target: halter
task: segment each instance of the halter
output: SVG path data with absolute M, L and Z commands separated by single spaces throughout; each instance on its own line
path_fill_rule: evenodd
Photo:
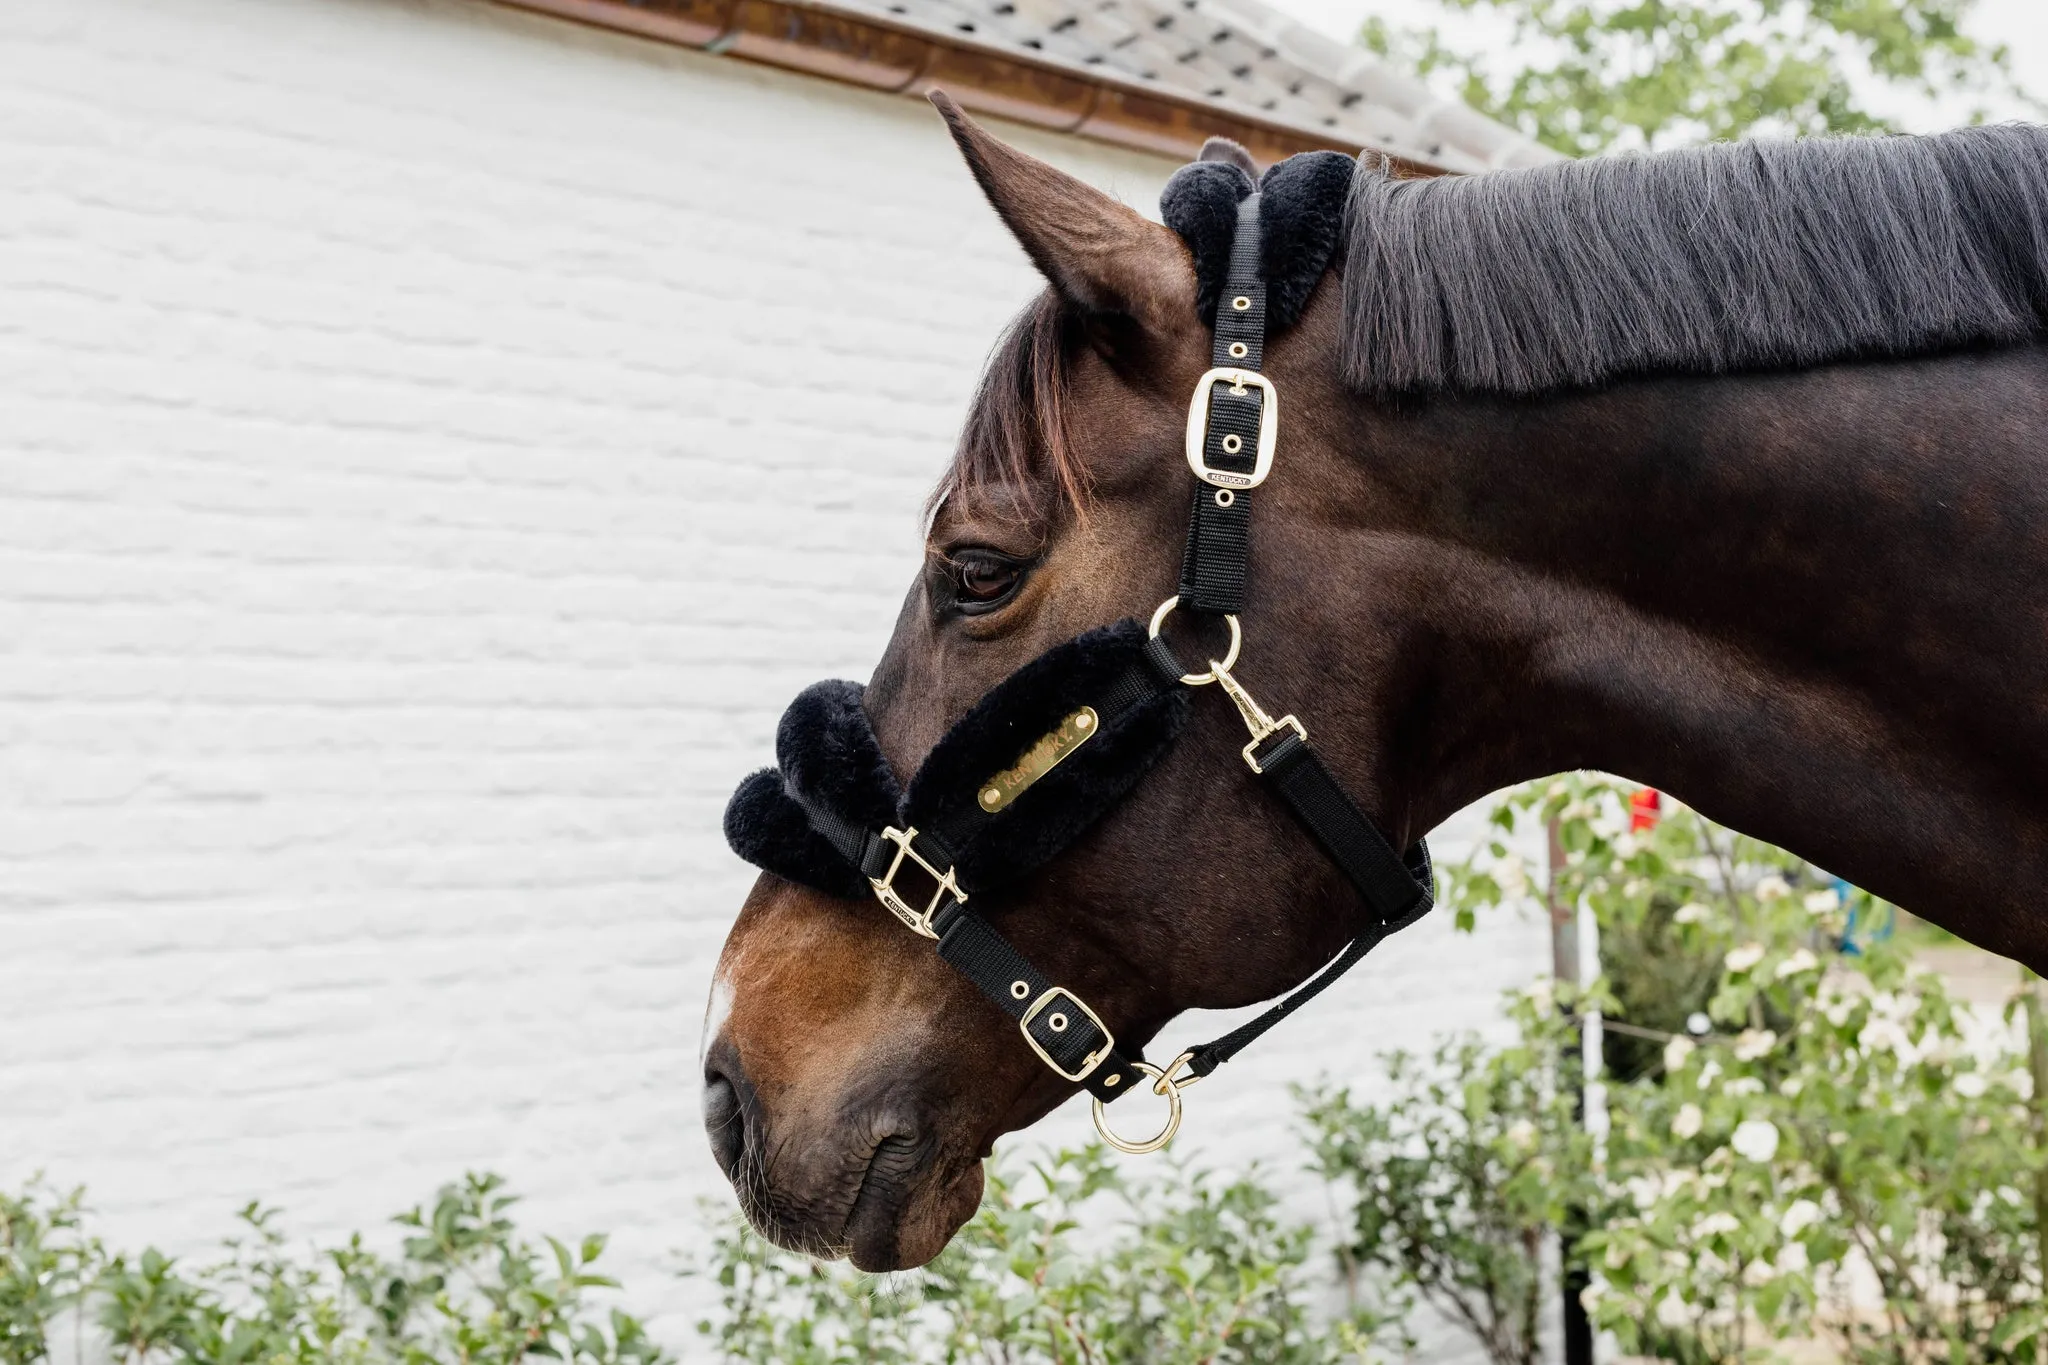
M 998 684 L 940 739 L 907 787 L 899 787 L 872 732 L 856 684 L 828 681 L 800 693 L 778 728 L 778 764 L 743 781 L 726 812 L 726 835 L 737 853 L 765 869 L 839 896 L 870 894 L 1017 1023 L 1023 1041 L 1052 1072 L 1091 1091 L 1096 1129 L 1112 1146 L 1129 1153 L 1156 1152 L 1182 1124 L 1183 1092 L 1329 986 L 1389 934 L 1418 920 L 1433 904 L 1431 866 L 1424 841 L 1401 857 L 1337 783 L 1292 713 L 1274 719 L 1235 677 L 1249 540 L 1249 496 L 1272 472 L 1278 436 L 1278 392 L 1260 371 L 1266 330 L 1266 285 L 1260 269 L 1260 194 L 1240 200 L 1224 286 L 1216 311 L 1213 365 L 1197 382 L 1187 424 L 1186 459 L 1197 481 L 1178 592 L 1159 606 L 1145 628 L 1128 619 L 1055 647 Z M 1365 899 L 1373 922 L 1306 983 L 1236 1031 L 1182 1052 L 1163 1068 L 1121 1050 L 1107 1024 L 1078 994 L 1044 976 L 968 904 L 975 893 L 1013 882 L 1060 852 L 1128 793 L 1179 736 L 1193 689 L 1214 683 L 1230 698 L 1251 734 L 1241 756 Z M 1198 673 L 1185 670 L 1160 632 L 1180 607 L 1222 619 L 1230 634 L 1225 656 Z M 1165 1123 L 1151 1138 L 1129 1139 L 1109 1128 L 1105 1106 L 1146 1082 L 1169 1105 Z

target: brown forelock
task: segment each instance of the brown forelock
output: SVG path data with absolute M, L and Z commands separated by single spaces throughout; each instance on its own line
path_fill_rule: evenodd
M 1080 319 L 1050 288 L 1033 299 L 1002 333 L 985 367 L 951 464 L 927 501 L 928 517 L 950 498 L 962 498 L 979 513 L 997 512 L 1039 524 L 1065 514 L 1084 515 L 1092 479 L 1067 438 L 1065 411 L 1069 357 L 1083 341 Z M 999 489 L 1005 496 L 1000 500 L 990 497 Z

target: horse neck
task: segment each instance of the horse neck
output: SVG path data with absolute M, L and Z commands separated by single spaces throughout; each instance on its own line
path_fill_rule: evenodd
M 1371 572 L 1358 575 L 1351 601 L 1389 652 L 1380 671 L 1401 680 L 1375 711 L 1384 732 L 1361 741 L 1391 755 L 1399 793 L 1384 793 L 1418 831 L 1501 785 L 1575 767 L 1602 768 L 1667 790 L 1710 816 L 1787 847 L 1992 947 L 2048 958 L 2048 924 L 2028 928 L 2006 912 L 2048 868 L 2048 810 L 2039 773 L 2048 745 L 2048 644 L 2039 601 L 2048 545 L 2048 351 L 2023 350 L 1755 377 L 1643 381 L 1588 395 L 1515 403 L 1440 399 L 1407 410 L 1357 402 L 1345 453 L 1358 473 L 1325 481 L 1354 502 L 1350 529 Z

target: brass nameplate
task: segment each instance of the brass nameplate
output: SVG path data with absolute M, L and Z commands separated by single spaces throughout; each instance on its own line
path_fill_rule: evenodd
M 1092 708 L 1084 706 L 1064 719 L 1057 728 L 1034 743 L 1013 766 L 989 779 L 979 790 L 978 801 L 984 812 L 998 813 L 1095 734 L 1099 727 L 1099 717 Z

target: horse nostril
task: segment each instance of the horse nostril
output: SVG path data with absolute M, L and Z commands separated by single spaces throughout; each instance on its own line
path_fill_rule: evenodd
M 742 1108 L 736 1088 L 726 1076 L 714 1070 L 707 1070 L 703 1101 L 703 1115 L 714 1157 L 723 1172 L 730 1178 L 741 1159 L 745 1145 L 745 1124 Z

